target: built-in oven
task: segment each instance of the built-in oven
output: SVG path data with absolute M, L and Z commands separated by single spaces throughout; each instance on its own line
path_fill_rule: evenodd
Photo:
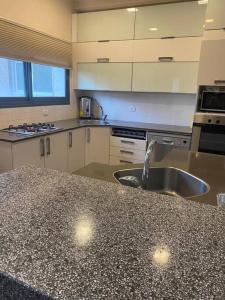
M 195 114 L 193 129 L 192 138 L 191 150 L 194 151 L 210 153 L 216 154 L 225 155 L 225 115 L 218 114 L 202 113 Z
M 220 86 L 216 85 L 214 86 L 200 86 L 199 89 L 197 105 L 197 110 L 194 116 L 193 130 L 192 135 L 191 150 L 194 151 L 225 155 L 225 86 Z

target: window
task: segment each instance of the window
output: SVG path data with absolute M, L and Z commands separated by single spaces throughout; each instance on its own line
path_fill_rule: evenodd
M 12 60 L 4 58 L 0 58 L 0 107 L 36 106 L 43 105 L 52 105 L 69 104 L 69 71 L 63 68 L 24 62 Z
M 22 62 L 10 60 L 8 59 L 0 58 L 0 97 L 25 97 L 26 95 L 25 80 L 24 63 Z

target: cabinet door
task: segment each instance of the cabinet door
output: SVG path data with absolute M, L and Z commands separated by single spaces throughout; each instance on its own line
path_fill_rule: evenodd
M 68 136 L 66 132 L 62 132 L 62 133 L 53 134 L 46 137 L 45 140 L 46 150 L 45 163 L 45 167 L 48 168 L 62 171 L 66 171 L 67 169 L 67 160 L 68 140 Z
M 153 38 L 172 37 L 197 36 L 201 36 L 203 33 L 203 26 L 205 19 L 206 5 L 199 5 L 197 1 L 193 1 L 189 2 L 157 5 L 137 8 L 136 16 L 135 35 L 135 39 Z
M 93 128 L 86 128 L 86 153 L 85 164 L 87 165 L 93 162 L 105 164 L 109 164 L 109 158 L 110 138 L 110 128 L 91 127 Z
M 68 144 L 69 148 L 68 153 L 68 172 L 72 173 L 73 172 L 85 166 L 85 128 L 81 128 L 81 129 L 72 130 L 68 132 Z
M 200 37 L 190 37 L 186 38 L 161 39 L 155 39 L 133 40 L 133 62 L 155 62 L 160 60 L 158 59 L 165 57 L 169 57 L 173 59 L 173 61 L 199 61 L 200 57 L 200 53 L 202 38 Z
M 199 85 L 204 85 L 225 84 L 225 38 L 224 40 L 220 39 L 222 40 L 209 40 L 203 41 L 202 46 L 200 58 L 199 75 L 198 81 Z
M 44 138 L 34 138 L 16 143 L 15 142 L 12 146 L 13 164 L 13 168 L 16 168 L 21 166 L 24 165 L 30 164 L 39 167 L 44 168 L 45 164 L 45 155 L 44 142 Z
M 125 41 L 116 41 L 100 42 L 96 42 L 78 43 L 77 46 L 77 61 L 81 63 L 86 62 L 96 62 L 100 61 L 117 62 L 132 62 L 132 46 L 133 42 L 132 40 L 129 40 Z
M 131 91 L 132 63 L 85 63 L 83 64 L 78 64 L 77 83 L 77 89 L 89 90 L 122 91 Z
M 198 67 L 199 63 L 195 62 L 163 62 L 161 63 L 134 63 L 133 70 L 133 91 L 150 92 L 160 92 L 183 93 L 197 93 L 197 81 Z
M 122 40 L 133 39 L 134 35 L 134 30 L 135 12 L 131 12 L 125 9 L 120 9 L 116 10 L 113 10 L 97 12 L 85 13 L 79 14 L 77 19 L 78 23 L 78 42 L 106 40 Z
M 208 29 L 221 29 L 225 28 L 225 1 L 223 0 L 209 0 L 207 7 L 206 18 L 205 28 Z

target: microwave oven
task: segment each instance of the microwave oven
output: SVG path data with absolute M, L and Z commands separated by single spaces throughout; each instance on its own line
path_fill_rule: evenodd
M 199 87 L 198 100 L 198 104 L 197 111 L 200 112 L 210 112 L 221 113 L 225 113 L 225 86 L 201 86 Z

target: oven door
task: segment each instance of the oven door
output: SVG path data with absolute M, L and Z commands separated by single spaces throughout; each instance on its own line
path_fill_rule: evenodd
M 201 127 L 201 131 L 199 141 L 199 147 L 198 151 L 201 152 L 211 153 L 216 154 L 225 155 L 225 126 L 211 125 L 202 125 Z

